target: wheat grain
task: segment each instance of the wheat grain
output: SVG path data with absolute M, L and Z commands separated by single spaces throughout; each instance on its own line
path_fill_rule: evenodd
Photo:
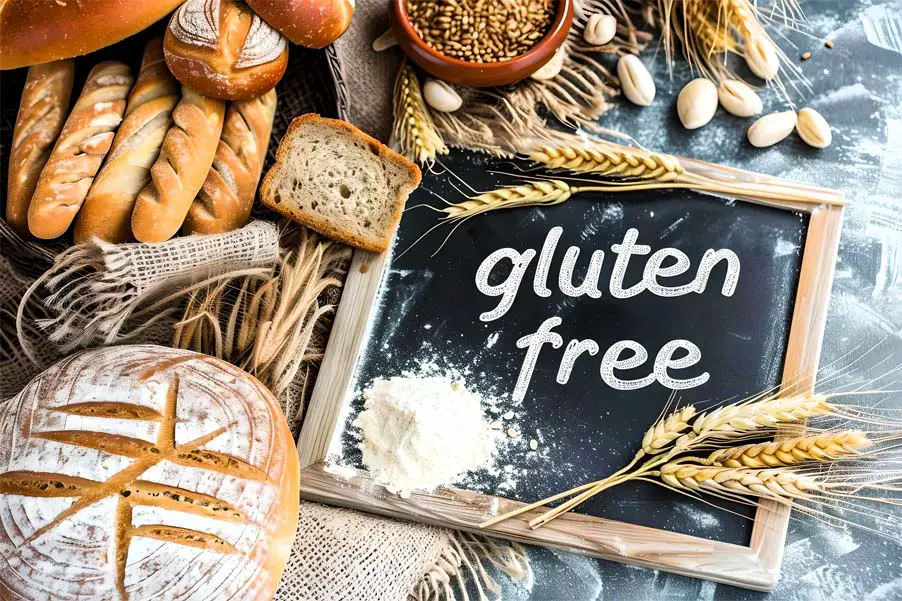
M 454 220 L 461 219 L 502 208 L 512 208 L 522 206 L 553 205 L 565 202 L 573 193 L 575 189 L 562 180 L 541 180 L 513 187 L 500 188 L 480 194 L 460 203 L 447 206 L 442 211 L 446 213 L 448 219 Z
M 810 417 L 830 414 L 833 410 L 825 395 L 816 394 L 781 397 L 773 397 L 725 406 L 699 415 L 693 423 L 693 435 L 699 438 L 712 439 L 732 438 L 741 434 L 762 429 L 774 428 L 781 425 L 800 422 Z
M 688 405 L 659 421 L 646 432 L 642 441 L 642 451 L 649 456 L 663 452 L 690 427 L 690 422 L 697 413 L 694 406 Z
M 866 433 L 855 430 L 847 430 L 838 432 L 827 432 L 817 435 L 794 438 L 786 440 L 744 445 L 735 447 L 714 450 L 703 462 L 707 465 L 737 468 L 743 467 L 754 468 L 766 468 L 790 466 L 805 462 L 821 462 L 834 461 L 844 457 L 857 455 L 859 450 L 871 446 L 871 442 Z
M 410 159 L 421 164 L 431 164 L 438 154 L 448 154 L 448 149 L 438 131 L 425 103 L 415 71 L 412 65 L 406 62 L 401 67 L 396 80 L 394 90 L 394 119 L 393 136 L 402 153 Z
M 674 488 L 696 492 L 709 492 L 722 495 L 738 495 L 777 499 L 799 499 L 808 497 L 813 493 L 824 493 L 825 489 L 817 478 L 801 474 L 787 468 L 765 469 L 736 468 L 691 464 L 675 461 L 663 465 L 659 470 L 661 481 Z
M 581 146 L 571 145 L 549 146 L 539 146 L 529 154 L 529 159 L 552 169 L 559 169 L 579 173 L 594 173 L 614 177 L 652 180 L 662 182 L 676 181 L 685 171 L 677 158 L 667 155 L 597 141 Z

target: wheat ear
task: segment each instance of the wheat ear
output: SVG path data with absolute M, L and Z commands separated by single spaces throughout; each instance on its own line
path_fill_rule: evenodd
M 866 433 L 856 430 L 847 430 L 836 432 L 827 432 L 817 435 L 794 438 L 786 440 L 744 445 L 740 446 L 715 450 L 702 462 L 707 465 L 735 468 L 767 468 L 791 466 L 806 462 L 818 462 L 835 461 L 844 457 L 857 456 L 860 450 L 868 447 L 872 444 Z
M 694 406 L 689 405 L 660 420 L 645 433 L 642 442 L 642 452 L 648 455 L 653 455 L 661 453 L 668 449 L 682 435 L 684 431 L 690 428 L 690 421 L 695 417 L 697 412 Z
M 394 116 L 393 137 L 401 152 L 410 159 L 421 164 L 432 164 L 438 154 L 448 154 L 448 149 L 437 129 L 423 98 L 416 72 L 412 65 L 405 60 L 400 69 L 394 87 Z
M 782 397 L 768 397 L 731 405 L 727 405 L 699 415 L 693 422 L 693 435 L 699 438 L 712 439 L 723 439 L 734 438 L 742 434 L 758 430 L 775 428 L 780 425 L 798 423 L 811 417 L 833 414 L 833 408 L 824 394 L 805 394 Z
M 447 206 L 443 210 L 446 214 L 448 219 L 454 220 L 461 219 L 501 208 L 512 208 L 522 206 L 529 206 L 552 205 L 564 202 L 574 193 L 574 188 L 562 180 L 541 180 L 513 187 L 501 188 L 480 194 L 470 198 L 463 202 Z
M 675 461 L 663 465 L 659 471 L 660 478 L 666 484 L 678 490 L 686 490 L 694 492 L 708 492 L 727 497 L 738 495 L 777 499 L 799 499 L 810 498 L 813 494 L 826 492 L 820 481 L 816 478 L 798 473 L 790 469 L 759 469 L 737 468 L 691 464 Z
M 573 145 L 539 146 L 529 154 L 529 159 L 552 169 L 559 169 L 577 173 L 596 173 L 611 177 L 652 180 L 663 182 L 676 181 L 685 171 L 677 158 L 669 155 L 640 150 L 599 141 L 581 146 Z

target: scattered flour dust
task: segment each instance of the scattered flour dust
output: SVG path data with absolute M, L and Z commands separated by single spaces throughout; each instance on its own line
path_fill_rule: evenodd
M 383 483 L 390 492 L 398 492 L 405 498 L 411 490 L 432 490 L 451 481 L 461 474 L 487 464 L 490 460 L 497 436 L 484 415 L 481 396 L 468 390 L 463 382 L 447 377 L 400 377 L 378 379 L 364 391 L 364 409 L 357 418 L 356 424 L 360 431 L 363 463 L 378 482 Z

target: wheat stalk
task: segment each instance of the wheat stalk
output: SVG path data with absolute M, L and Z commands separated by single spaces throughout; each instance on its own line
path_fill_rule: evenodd
M 871 446 L 871 442 L 866 433 L 858 430 L 847 430 L 836 432 L 826 432 L 818 435 L 799 437 L 786 440 L 751 444 L 715 450 L 702 461 L 705 465 L 735 468 L 769 468 L 791 466 L 806 462 L 820 462 L 835 461 L 843 457 L 857 456 L 859 450 Z
M 406 60 L 400 69 L 394 87 L 394 117 L 393 138 L 403 154 L 412 160 L 422 164 L 431 164 L 438 154 L 448 154 L 448 149 L 437 129 L 423 98 L 415 69 Z

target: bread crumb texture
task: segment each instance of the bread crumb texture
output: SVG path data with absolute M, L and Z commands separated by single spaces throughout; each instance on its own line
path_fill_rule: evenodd
M 386 251 L 400 218 L 406 198 L 419 182 L 419 169 L 380 143 L 342 122 L 306 115 L 295 121 L 280 146 L 276 164 L 268 174 L 261 195 L 265 204 L 305 225 L 343 242 L 369 250 Z

